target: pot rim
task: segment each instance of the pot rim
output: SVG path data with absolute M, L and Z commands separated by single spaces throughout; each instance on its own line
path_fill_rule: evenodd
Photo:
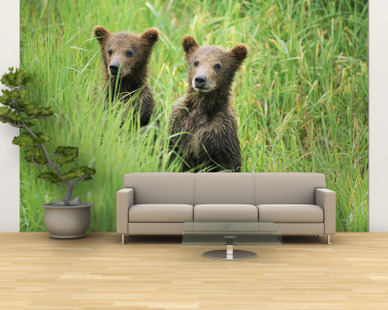
M 64 205 L 60 206 L 60 205 L 47 204 L 43 204 L 42 207 L 47 208 L 54 208 L 52 209 L 59 208 L 69 209 L 74 208 L 83 208 L 90 207 L 94 205 L 93 203 L 83 203 L 79 205 L 73 205 L 75 206 L 69 205 Z

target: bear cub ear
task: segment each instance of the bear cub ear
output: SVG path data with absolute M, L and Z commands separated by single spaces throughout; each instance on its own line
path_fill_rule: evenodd
M 154 28 L 151 28 L 141 34 L 140 37 L 143 40 L 149 45 L 153 45 L 157 42 L 159 38 L 159 34 L 158 30 Z
M 182 40 L 182 44 L 183 50 L 184 50 L 186 54 L 190 53 L 194 51 L 198 48 L 199 48 L 199 45 L 192 36 L 188 35 L 185 35 Z
M 237 63 L 239 66 L 247 56 L 248 52 L 248 49 L 246 45 L 244 44 L 238 44 L 230 50 L 229 49 L 229 53 Z
M 104 42 L 110 35 L 111 34 L 110 31 L 105 28 L 104 27 L 99 25 L 94 28 L 94 35 L 102 46 Z

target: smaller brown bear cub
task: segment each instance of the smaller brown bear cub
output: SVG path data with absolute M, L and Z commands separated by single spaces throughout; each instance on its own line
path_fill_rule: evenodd
M 140 118 L 141 126 L 147 125 L 153 110 L 154 106 L 153 94 L 150 88 L 146 83 L 148 70 L 148 64 L 152 49 L 159 37 L 157 30 L 152 28 L 139 35 L 128 32 L 123 32 L 113 33 L 101 26 L 94 27 L 94 34 L 100 44 L 103 61 L 105 76 L 105 85 L 109 86 L 107 96 L 109 100 L 109 93 L 113 94 L 110 100 L 117 96 L 124 102 L 128 101 L 132 95 L 137 96 L 133 103 L 135 106 L 135 115 L 140 109 Z M 133 93 L 139 89 L 139 93 Z
M 188 170 L 193 168 L 197 171 L 206 167 L 208 171 L 219 171 L 224 170 L 241 171 L 241 157 L 234 109 L 230 100 L 232 82 L 236 72 L 246 57 L 248 52 L 246 45 L 240 44 L 227 51 L 214 46 L 200 47 L 193 37 L 185 36 L 182 40 L 182 44 L 188 64 L 188 71 L 189 83 L 186 95 L 179 104 L 175 105 L 172 111 L 170 119 L 171 132 L 174 137 L 171 141 L 171 146 L 177 148 L 185 163 L 182 170 Z

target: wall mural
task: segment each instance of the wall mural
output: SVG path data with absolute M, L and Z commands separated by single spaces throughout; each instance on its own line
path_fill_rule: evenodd
M 327 187 L 337 192 L 337 231 L 368 231 L 368 5 L 361 1 L 341 0 L 333 2 L 313 1 L 139 1 L 21 1 L 21 67 L 34 76 L 27 90 L 32 99 L 54 109 L 54 116 L 38 124 L 38 130 L 52 137 L 52 145 L 80 146 L 78 161 L 96 169 L 97 173 L 92 180 L 78 187 L 75 194 L 85 201 L 94 203 L 91 218 L 91 231 L 115 231 L 115 192 L 122 188 L 123 174 L 132 172 L 229 171 L 254 172 L 317 172 L 326 174 Z M 29 165 L 21 153 L 21 231 L 44 231 L 43 203 L 53 202 L 64 190 L 37 180 L 38 171 Z

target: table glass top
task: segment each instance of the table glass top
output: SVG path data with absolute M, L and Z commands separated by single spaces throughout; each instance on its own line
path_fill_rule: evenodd
M 184 222 L 182 243 L 185 244 L 248 244 L 265 244 L 278 245 L 282 243 L 282 237 L 281 232 L 273 222 L 264 222 L 236 221 L 231 222 L 215 221 L 201 221 L 197 222 Z

